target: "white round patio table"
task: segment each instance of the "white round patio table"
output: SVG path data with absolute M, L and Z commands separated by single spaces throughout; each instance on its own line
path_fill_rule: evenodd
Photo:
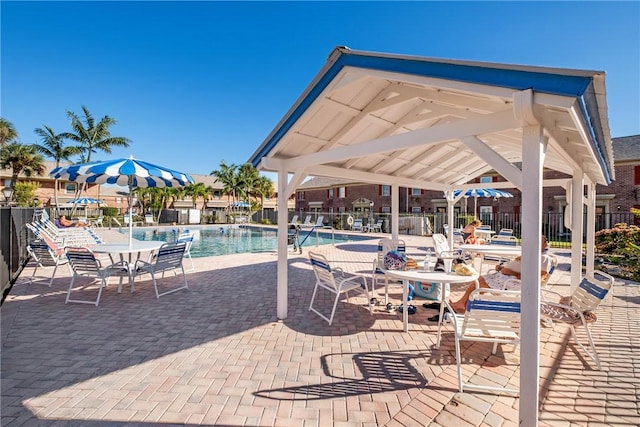
M 479 276 L 477 273 L 471 276 L 462 276 L 452 272 L 432 271 L 428 271 L 420 269 L 402 270 L 383 270 L 384 274 L 394 278 L 402 280 L 403 286 L 403 328 L 404 332 L 408 332 L 408 287 L 410 281 L 416 281 L 436 283 L 440 286 L 440 311 L 436 349 L 440 346 L 441 329 L 444 312 L 445 284 L 457 284 L 469 282 L 476 282 L 476 288 L 478 285 L 477 281 Z
M 113 263 L 113 255 L 117 254 L 119 256 L 120 260 L 127 269 L 129 284 L 131 292 L 134 292 L 134 276 L 135 262 L 140 259 L 140 255 L 144 252 L 149 252 L 157 250 L 167 242 L 161 241 L 142 241 L 134 240 L 130 243 L 107 243 L 93 246 L 91 249 L 94 253 L 108 253 Z M 128 254 L 128 259 L 126 262 L 123 255 Z M 135 260 L 133 260 L 133 254 L 137 254 Z M 121 289 L 119 288 L 118 292 L 120 293 Z

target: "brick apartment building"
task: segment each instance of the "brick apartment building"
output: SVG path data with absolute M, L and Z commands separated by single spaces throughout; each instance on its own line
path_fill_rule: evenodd
M 326 213 L 330 215 L 344 213 L 368 213 L 373 201 L 373 214 L 385 214 L 391 212 L 390 185 L 367 184 L 341 179 L 315 177 L 301 184 L 296 191 L 296 211 L 300 216 L 307 213 Z M 640 208 L 640 135 L 613 138 L 616 179 L 608 186 L 597 185 L 596 189 L 597 197 L 596 206 L 598 214 L 628 213 L 631 208 Z M 443 192 L 412 188 L 399 187 L 399 213 L 427 214 L 446 213 L 447 205 Z M 504 190 L 513 194 L 513 198 L 477 198 L 479 217 L 507 213 L 519 217 L 521 207 L 521 193 L 513 188 Z M 547 213 L 562 212 L 566 205 L 565 189 L 558 187 L 548 187 L 543 189 L 543 208 Z M 475 198 L 466 199 L 462 198 L 455 206 L 456 212 L 473 214 Z M 504 181 L 500 175 L 489 173 L 476 179 L 476 183 L 486 182 L 487 188 L 491 188 L 493 182 Z M 566 175 L 550 171 L 545 173 L 545 179 L 570 178 Z

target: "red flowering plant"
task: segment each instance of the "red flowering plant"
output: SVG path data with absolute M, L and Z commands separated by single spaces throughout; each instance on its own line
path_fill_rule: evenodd
M 636 281 L 640 281 L 640 227 L 623 223 L 615 224 L 613 228 L 600 230 L 595 235 L 595 245 L 596 253 L 604 259 L 606 264 L 602 268 L 612 274 Z M 607 268 L 608 263 L 611 267 Z

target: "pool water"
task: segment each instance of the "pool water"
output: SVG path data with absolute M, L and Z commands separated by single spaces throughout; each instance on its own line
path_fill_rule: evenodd
M 238 227 L 230 226 L 198 227 L 185 227 L 180 230 L 194 232 L 194 240 L 190 252 L 193 257 L 204 257 L 218 255 L 272 251 L 277 251 L 277 234 L 275 229 L 258 227 Z M 303 248 L 321 245 L 342 243 L 350 241 L 366 240 L 368 238 L 337 233 L 332 234 L 326 232 L 318 232 L 318 239 L 316 239 L 316 231 L 313 231 L 302 244 Z M 133 237 L 138 240 L 153 240 L 169 242 L 174 242 L 179 232 L 178 228 L 172 228 L 158 229 L 150 227 L 143 229 L 133 229 Z M 310 230 L 301 230 L 299 236 L 299 242 L 303 241 Z M 128 233 L 128 229 L 123 229 L 122 233 Z

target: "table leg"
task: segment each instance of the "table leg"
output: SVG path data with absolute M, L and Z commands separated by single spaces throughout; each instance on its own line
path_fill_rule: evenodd
M 441 338 L 441 332 L 444 314 L 445 304 L 445 294 L 446 284 L 442 283 L 437 283 L 440 288 L 440 310 L 438 324 L 437 339 L 435 348 L 439 350 Z
M 409 281 L 407 280 L 403 280 L 403 314 L 402 312 L 403 318 L 403 328 L 404 332 L 408 332 L 408 293 Z

